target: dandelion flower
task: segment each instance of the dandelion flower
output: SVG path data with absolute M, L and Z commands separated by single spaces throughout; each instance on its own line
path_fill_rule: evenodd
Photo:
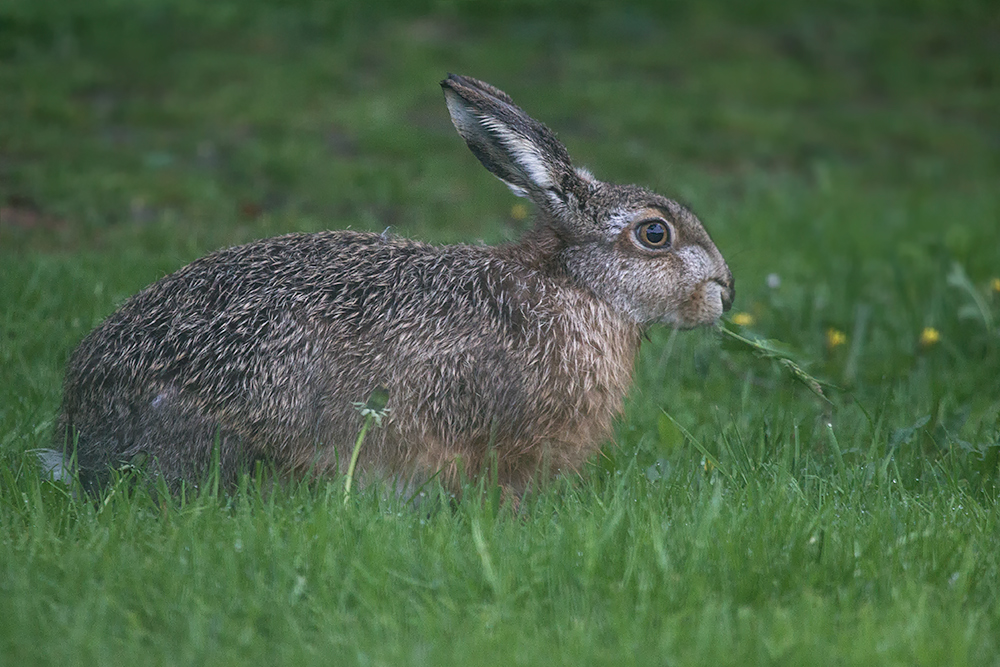
M 996 293 L 1000 293 L 1000 277 L 996 278 L 993 278 L 990 284 L 992 291 Z
M 525 220 L 528 216 L 528 208 L 526 205 L 519 203 L 515 203 L 511 208 L 510 213 L 511 217 L 516 220 L 520 221 Z
M 750 314 L 745 312 L 738 312 L 731 317 L 731 321 L 735 324 L 742 327 L 747 327 L 753 325 L 754 321 L 754 317 Z
M 846 343 L 847 341 L 847 335 L 843 332 L 832 327 L 827 329 L 826 336 L 827 348 L 834 349 Z
M 920 345 L 923 347 L 929 347 L 939 342 L 940 338 L 940 334 L 938 330 L 932 327 L 925 327 L 921 333 L 920 338 Z

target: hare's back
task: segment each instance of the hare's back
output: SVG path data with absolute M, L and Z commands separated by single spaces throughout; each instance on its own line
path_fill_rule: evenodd
M 447 334 L 461 337 L 496 332 L 496 310 L 504 305 L 496 295 L 496 275 L 511 273 L 511 267 L 497 268 L 490 248 L 474 246 L 437 246 L 367 233 L 340 231 L 277 237 L 212 253 L 165 277 L 129 299 L 82 342 L 71 361 L 68 382 L 99 386 L 107 380 L 169 383 L 220 395 L 265 380 L 282 368 L 290 373 L 329 357 L 358 358 L 369 356 L 388 362 L 403 341 L 412 347 Z

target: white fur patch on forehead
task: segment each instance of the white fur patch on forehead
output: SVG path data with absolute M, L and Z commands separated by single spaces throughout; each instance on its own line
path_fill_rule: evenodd
M 538 147 L 532 142 L 514 131 L 507 125 L 490 117 L 480 116 L 479 121 L 481 125 L 497 135 L 500 140 L 508 150 L 512 158 L 523 171 L 529 180 L 540 189 L 545 190 L 552 188 L 555 184 L 549 168 Z
M 607 229 L 614 235 L 618 234 L 626 227 L 630 225 L 634 218 L 635 212 L 633 209 L 625 208 L 612 209 L 608 217 Z
M 608 230 L 615 234 L 619 233 L 626 227 L 638 220 L 643 220 L 653 218 L 663 217 L 663 213 L 654 208 L 645 207 L 640 209 L 620 207 L 612 210 L 608 218 Z

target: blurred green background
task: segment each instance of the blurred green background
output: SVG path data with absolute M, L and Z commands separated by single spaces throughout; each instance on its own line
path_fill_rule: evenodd
M 477 168 L 453 135 L 436 83 L 449 70 L 493 81 L 557 131 L 577 159 L 611 180 L 644 182 L 689 199 L 750 270 L 790 261 L 785 245 L 812 256 L 815 244 L 842 251 L 949 250 L 986 272 L 993 258 L 972 251 L 997 237 L 965 220 L 964 205 L 989 205 L 997 170 L 998 13 L 986 2 L 674 2 L 630 4 L 517 2 L 361 3 L 151 0 L 78 2 L 6 2 L 0 17 L 0 106 L 5 245 L 25 242 L 33 226 L 46 227 L 48 241 L 96 242 L 123 227 L 170 222 L 205 247 L 283 228 L 391 224 L 408 233 L 445 238 L 502 238 L 516 232 L 503 191 Z M 846 220 L 811 209 L 739 226 L 760 198 L 790 196 L 784 190 L 817 196 L 870 194 L 876 202 Z M 903 189 L 914 197 L 895 220 L 879 215 L 885 197 Z M 942 199 L 934 212 L 926 210 L 929 192 Z M 798 245 L 782 239 L 798 233 Z

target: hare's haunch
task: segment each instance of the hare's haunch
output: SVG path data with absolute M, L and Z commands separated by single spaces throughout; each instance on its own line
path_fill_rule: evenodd
M 478 473 L 492 456 L 500 483 L 518 493 L 534 475 L 577 470 L 605 439 L 627 391 L 643 328 L 655 322 L 685 328 L 714 322 L 732 304 L 733 280 L 725 261 L 694 214 L 674 201 L 633 185 L 609 185 L 572 166 L 566 149 L 545 126 L 526 115 L 504 92 L 476 79 L 451 75 L 441 83 L 453 123 L 481 163 L 515 192 L 537 204 L 537 221 L 521 241 L 501 246 L 436 246 L 383 235 L 345 231 L 287 235 L 215 252 L 162 279 L 135 295 L 84 339 L 69 361 L 53 450 L 42 459 L 58 475 L 73 455 L 82 475 L 99 481 L 110 469 L 140 457 L 167 480 L 198 479 L 216 455 L 226 481 L 258 460 L 290 473 L 344 471 L 363 419 L 354 406 L 380 386 L 388 390 L 388 420 L 368 433 L 358 464 L 363 477 L 408 486 L 437 474 L 447 482 Z

